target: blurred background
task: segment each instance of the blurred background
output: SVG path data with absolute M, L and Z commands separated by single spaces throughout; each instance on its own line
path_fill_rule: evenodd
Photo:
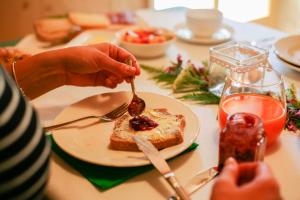
M 198 8 L 217 8 L 223 12 L 225 17 L 229 19 L 241 22 L 255 22 L 290 33 L 300 33 L 300 22 L 299 18 L 300 14 L 300 0 L 0 0 L 0 42 L 20 38 L 33 31 L 33 24 L 34 20 L 42 17 L 54 15 L 61 15 L 65 14 L 69 11 L 96 12 L 101 12 L 125 10 L 149 9 L 161 10 L 181 6 L 179 7 Z

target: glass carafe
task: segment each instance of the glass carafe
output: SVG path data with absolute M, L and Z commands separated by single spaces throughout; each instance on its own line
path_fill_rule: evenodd
M 266 65 L 266 66 L 247 67 L 239 68 L 232 70 L 228 75 L 223 89 L 219 106 L 219 115 L 218 119 L 221 128 L 224 128 L 228 117 L 233 114 L 242 112 L 256 115 L 262 119 L 267 139 L 267 145 L 269 146 L 274 143 L 279 136 L 284 127 L 286 119 L 286 99 L 283 79 L 279 73 L 274 70 L 271 66 Z
M 244 68 L 253 68 L 267 66 L 268 64 L 268 51 L 257 47 L 252 45 L 248 42 L 237 42 L 233 41 L 235 42 L 230 42 L 210 48 L 209 53 L 209 75 L 210 73 L 209 90 L 218 96 L 220 96 L 223 89 L 226 77 L 231 71 L 241 70 Z M 255 71 L 251 71 L 254 73 L 249 76 L 243 78 L 247 78 L 250 80 L 243 80 L 250 82 L 257 81 L 255 80 L 261 77 L 257 77 Z

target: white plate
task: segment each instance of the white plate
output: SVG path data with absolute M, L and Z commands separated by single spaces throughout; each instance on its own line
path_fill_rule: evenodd
M 90 45 L 100 43 L 107 42 L 111 43 L 116 44 L 115 32 L 110 30 L 88 30 L 90 31 L 85 31 L 80 34 L 76 37 L 67 43 L 66 43 L 65 47 L 77 46 L 84 45 Z
M 24 37 L 16 46 L 18 49 L 26 53 L 32 54 L 32 55 L 46 51 L 58 49 L 75 46 L 86 45 L 94 44 L 103 42 L 116 43 L 115 40 L 115 32 L 110 30 L 98 30 L 94 29 L 96 30 L 91 30 L 85 31 L 81 33 L 71 40 L 68 43 L 59 45 L 51 46 L 50 43 L 44 42 L 41 41 L 36 38 L 35 34 L 31 34 Z
M 287 67 L 293 70 L 300 72 L 300 67 L 299 67 L 295 65 L 293 65 L 280 58 L 275 52 L 274 50 L 274 53 L 270 53 L 270 59 L 275 58 L 277 62 L 279 62 L 281 64 L 285 67 Z
M 61 45 L 51 46 L 50 43 L 44 42 L 41 41 L 36 38 L 35 34 L 30 34 L 26 36 L 20 41 L 16 44 L 16 48 L 24 52 L 32 55 L 46 51 L 63 48 L 64 46 L 64 44 Z
M 66 128 L 53 131 L 53 138 L 60 148 L 69 154 L 79 159 L 90 163 L 107 166 L 124 167 L 142 166 L 150 164 L 142 152 L 115 151 L 109 148 L 110 138 L 114 126 L 114 122 L 104 123 L 97 123 L 98 119 L 91 119 L 75 123 Z M 157 94 L 144 92 L 137 94 L 145 100 L 148 108 L 167 108 L 170 113 L 175 114 L 181 114 L 185 117 L 186 125 L 184 131 L 184 142 L 180 144 L 161 150 L 161 155 L 166 159 L 173 157 L 184 151 L 186 149 L 194 142 L 199 132 L 199 122 L 196 116 L 186 105 L 175 99 Z M 131 93 L 125 92 L 117 92 L 115 93 L 107 93 L 90 97 L 72 105 L 61 112 L 56 118 L 54 123 L 58 123 L 84 116 L 91 115 L 100 115 L 106 113 L 124 102 L 130 102 L 132 97 Z
M 294 36 L 289 36 L 278 40 L 274 45 L 276 54 L 282 59 L 294 65 L 300 66 L 300 35 L 292 35 Z
M 223 27 L 222 27 L 210 37 L 199 37 L 193 34 L 193 33 L 191 30 L 187 28 L 186 24 L 178 24 L 175 29 L 177 38 L 182 40 L 186 42 L 198 44 L 204 44 L 208 45 L 211 44 L 215 44 L 222 43 L 228 41 L 232 38 L 233 34 L 233 28 L 228 25 L 224 24 Z

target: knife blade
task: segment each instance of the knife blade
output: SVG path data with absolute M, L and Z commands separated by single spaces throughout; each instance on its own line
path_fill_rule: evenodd
M 132 136 L 138 147 L 145 155 L 151 162 L 154 166 L 163 176 L 174 190 L 181 200 L 190 200 L 190 198 L 188 194 L 184 189 L 179 183 L 171 169 L 164 158 L 163 159 L 159 152 L 154 145 L 146 139 L 145 139 L 137 135 Z
M 198 190 L 215 178 L 219 173 L 218 171 L 218 167 L 212 167 L 210 168 L 199 172 L 195 175 L 186 183 L 184 187 L 188 194 L 190 195 Z M 178 200 L 178 199 L 176 195 L 173 195 L 169 197 L 168 200 Z
M 217 167 L 212 167 L 208 169 L 200 172 L 198 173 L 189 180 L 184 187 L 188 193 L 188 194 L 192 194 L 193 193 L 205 185 L 218 175 L 219 173 L 217 169 Z

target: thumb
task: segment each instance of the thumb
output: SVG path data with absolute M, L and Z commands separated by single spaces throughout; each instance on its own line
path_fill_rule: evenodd
M 220 179 L 227 182 L 228 183 L 235 185 L 236 185 L 238 179 L 239 171 L 238 165 L 236 161 L 231 157 L 226 160 L 225 165 L 220 175 L 219 174 L 219 179 Z

